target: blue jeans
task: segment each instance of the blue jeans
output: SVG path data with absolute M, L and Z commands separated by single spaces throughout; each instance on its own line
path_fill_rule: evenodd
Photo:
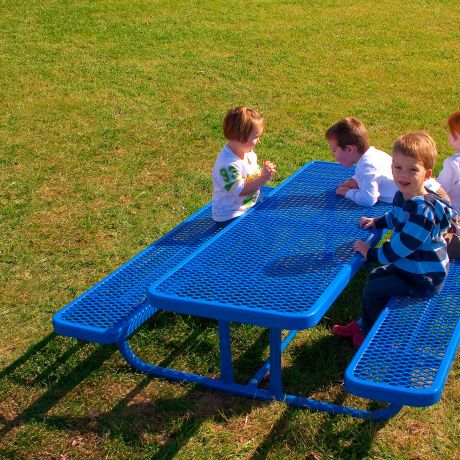
M 363 290 L 362 305 L 362 328 L 365 335 L 367 334 L 392 296 L 408 296 L 422 298 L 429 298 L 436 294 L 442 287 L 440 286 L 423 288 L 420 286 L 414 286 L 411 279 L 406 278 L 392 265 L 378 267 L 370 273 L 368 281 Z

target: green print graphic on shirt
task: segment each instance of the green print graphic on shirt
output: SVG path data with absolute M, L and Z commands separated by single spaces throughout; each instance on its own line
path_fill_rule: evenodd
M 220 173 L 223 178 L 225 182 L 229 182 L 231 180 L 235 181 L 239 177 L 239 173 L 236 167 L 232 165 L 231 164 L 228 168 L 228 172 L 226 168 L 221 168 Z
M 252 207 L 255 203 L 255 195 L 253 194 L 251 195 L 250 195 L 244 200 L 243 200 L 242 204 L 246 206 L 246 208 L 248 208 Z
M 224 187 L 227 191 L 231 191 L 235 184 L 236 184 L 240 181 L 235 181 L 225 185 Z
M 237 182 L 239 182 L 239 173 L 236 167 L 232 165 L 231 165 L 227 168 L 221 168 L 220 173 L 223 178 L 225 182 L 229 182 L 224 187 L 227 191 L 231 191 Z

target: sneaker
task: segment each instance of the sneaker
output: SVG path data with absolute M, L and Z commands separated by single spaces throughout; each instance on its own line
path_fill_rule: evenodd
M 360 326 L 354 321 L 352 321 L 352 322 L 346 325 L 339 325 L 337 324 L 332 327 L 332 333 L 335 335 L 342 337 L 346 337 L 353 338 L 356 334 L 361 333 L 362 335 L 362 331 Z
M 359 331 L 358 333 L 354 335 L 352 340 L 354 348 L 357 349 L 360 347 L 363 342 L 365 338 L 365 336 L 362 331 Z

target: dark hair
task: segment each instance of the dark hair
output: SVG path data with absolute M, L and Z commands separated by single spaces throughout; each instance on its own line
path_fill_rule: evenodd
M 326 139 L 335 139 L 339 147 L 343 149 L 348 145 L 355 145 L 360 154 L 364 154 L 370 147 L 367 130 L 361 121 L 353 117 L 346 117 L 341 120 L 329 128 L 326 132 Z
M 256 126 L 263 126 L 264 118 L 257 112 L 251 108 L 243 107 L 237 107 L 229 110 L 225 116 L 223 126 L 224 135 L 229 140 L 236 140 L 240 142 L 246 142 Z

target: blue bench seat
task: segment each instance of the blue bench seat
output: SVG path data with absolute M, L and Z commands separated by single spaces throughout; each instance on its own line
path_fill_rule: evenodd
M 118 343 L 122 342 L 156 312 L 156 308 L 145 301 L 148 287 L 221 230 L 222 226 L 215 223 L 211 217 L 211 205 L 208 204 L 134 257 L 94 286 L 57 312 L 53 317 L 54 331 L 58 334 L 101 344 Z M 273 187 L 263 187 L 261 195 L 261 200 L 271 192 Z
M 460 260 L 456 259 L 451 261 L 450 270 L 444 287 L 441 293 L 428 300 L 420 300 L 409 298 L 393 298 L 382 313 L 352 360 L 345 373 L 345 389 L 349 392 L 365 398 L 402 405 L 419 406 L 429 406 L 439 401 L 449 372 L 457 351 L 460 340 Z

